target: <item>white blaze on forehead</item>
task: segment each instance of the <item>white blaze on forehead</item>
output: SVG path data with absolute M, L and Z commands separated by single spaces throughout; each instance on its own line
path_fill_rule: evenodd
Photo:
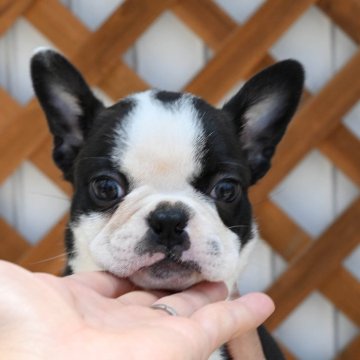
M 155 94 L 152 90 L 134 95 L 135 105 L 125 122 L 117 130 L 118 144 L 113 154 L 114 161 L 119 163 L 120 169 L 132 179 L 137 185 L 145 184 L 163 188 L 175 189 L 183 186 L 185 182 L 200 172 L 201 168 L 199 156 L 201 152 L 203 133 L 201 123 L 198 118 L 198 114 L 192 104 L 190 96 L 184 95 L 174 103 L 166 104 L 154 98 Z

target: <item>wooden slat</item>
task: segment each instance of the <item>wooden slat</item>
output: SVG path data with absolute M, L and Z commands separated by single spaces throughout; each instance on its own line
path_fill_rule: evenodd
M 185 0 L 177 3 L 172 9 L 181 19 L 184 22 L 214 50 L 221 50 L 227 39 L 229 39 L 241 28 L 230 17 L 226 15 L 224 11 L 211 0 L 202 0 L 194 2 L 190 0 Z M 268 54 L 264 54 L 260 60 L 251 68 L 244 72 L 243 79 L 247 79 L 255 73 L 277 62 Z
M 213 103 L 217 102 L 234 86 L 243 78 L 245 74 L 259 62 L 266 52 L 278 39 L 282 34 L 315 0 L 300 0 L 296 1 L 280 0 L 269 0 L 249 19 L 245 25 L 240 28 L 227 40 L 222 48 L 199 74 L 193 78 L 186 88 L 187 91 L 198 95 Z
M 73 61 L 87 78 L 89 82 L 95 84 L 101 80 L 106 74 L 116 64 L 118 57 L 130 47 L 133 43 L 156 18 L 172 4 L 176 0 L 160 0 L 156 1 L 148 0 L 126 0 L 108 19 L 85 43 L 78 52 Z
M 359 359 L 360 349 L 360 336 L 358 336 L 336 357 L 336 360 L 357 360 Z
M 355 41 L 360 44 L 360 4 L 359 0 L 320 0 L 317 4 L 321 9 Z
M 57 0 L 37 0 L 24 14 L 28 21 L 29 21 L 52 42 L 60 49 L 65 52 L 68 56 L 72 56 L 79 50 L 79 46 L 83 44 L 88 38 L 91 33 L 86 27 L 75 15 Z
M 55 0 L 38 1 L 27 11 L 25 15 L 29 21 L 41 31 L 47 38 L 53 42 L 69 57 L 73 57 L 85 43 L 91 38 L 92 34 L 64 5 Z M 117 64 L 109 70 L 109 75 L 100 80 L 98 86 L 108 94 L 112 99 L 118 99 L 132 92 L 146 90 L 148 86 L 138 75 L 125 64 L 116 56 Z M 66 18 L 67 27 L 64 27 L 64 22 Z M 51 22 L 52 26 L 48 26 L 48 22 Z
M 340 267 L 333 272 L 333 273 L 329 275 L 327 279 L 323 281 L 319 289 L 328 299 L 331 299 L 332 304 L 335 306 L 350 318 L 358 326 L 360 326 L 360 309 L 358 301 L 360 298 L 360 284 L 357 278 L 356 278 L 348 271 Z
M 195 1 L 191 0 L 184 0 L 176 3 L 171 10 L 198 35 L 204 40 L 206 44 L 215 50 L 219 50 L 224 43 L 224 40 L 233 32 L 238 28 L 237 24 L 219 7 L 212 1 L 208 0 L 199 0 Z
M 64 230 L 67 223 L 67 215 L 59 223 L 55 225 L 47 235 L 38 243 L 28 251 L 19 259 L 18 264 L 31 271 L 38 272 L 45 272 L 57 275 L 61 274 L 65 263 L 64 234 Z
M 318 240 L 314 242 L 290 264 L 287 270 L 269 289 L 268 293 L 272 298 L 277 306 L 277 316 L 272 318 L 267 321 L 268 328 L 273 329 L 280 324 L 299 303 L 303 300 L 335 270 L 346 255 L 358 245 L 360 240 L 360 230 L 358 220 L 360 217 L 360 198 L 353 205 L 332 224 Z
M 28 158 L 32 151 L 36 149 L 39 143 L 42 143 L 48 135 L 48 133 L 42 113 L 36 101 L 37 100 L 32 100 L 8 126 L 3 129 L 0 129 L 0 135 L 1 139 L 0 146 L 0 184 L 15 170 L 24 159 Z
M 0 115 L 0 131 L 8 126 L 11 122 L 15 116 L 16 114 L 20 109 L 20 107 L 16 101 L 4 90 L 0 88 L 0 110 L 1 108 Z
M 173 8 L 173 10 L 181 19 L 183 21 L 214 50 L 220 51 L 228 39 L 237 32 L 240 28 L 230 17 L 226 15 L 224 11 L 211 0 L 204 0 L 198 1 L 186 0 L 177 3 Z M 272 65 L 276 61 L 269 54 L 264 54 L 256 64 L 243 73 L 243 79 L 247 79 L 254 74 L 268 66 Z
M 256 215 L 261 233 L 266 240 L 276 252 L 288 261 L 294 260 L 296 256 L 302 253 L 314 241 L 300 228 L 281 210 L 273 202 L 267 201 L 256 209 Z M 340 266 L 319 285 L 319 291 L 326 297 L 340 310 L 360 326 L 360 308 L 354 299 L 360 298 L 360 287 L 359 283 L 350 272 L 346 270 L 343 266 Z
M 274 158 L 272 168 L 265 178 L 253 189 L 252 198 L 256 203 L 262 201 L 267 195 L 288 173 L 305 155 L 309 151 L 320 141 L 326 138 L 336 128 L 342 117 L 360 98 L 360 50 L 345 66 L 342 70 L 337 73 L 322 90 L 318 95 L 307 102 L 298 112 L 288 130 L 286 136 L 280 144 Z
M 284 259 L 288 260 L 292 259 L 306 248 L 312 241 L 309 235 L 307 234 L 296 224 L 277 206 L 268 199 L 259 205 L 254 207 L 256 219 L 262 236 L 272 247 L 275 251 L 281 255 Z
M 2 34 L 9 29 L 12 25 L 17 19 L 31 4 L 34 0 L 15 0 L 17 1 L 9 0 L 0 0 L 0 34 Z
M 340 125 L 327 137 L 325 141 L 321 142 L 318 146 L 322 153 L 328 157 L 338 167 L 353 181 L 360 187 L 360 141 L 348 130 L 342 125 Z
M 109 70 L 109 75 L 105 76 L 99 83 L 98 86 L 114 99 L 117 100 L 127 96 L 132 93 L 147 90 L 150 86 L 142 79 L 131 69 L 127 65 L 122 62 L 120 62 L 114 66 L 114 68 Z
M 15 261 L 26 251 L 31 247 L 22 236 L 13 228 L 0 218 L 0 259 L 11 261 Z

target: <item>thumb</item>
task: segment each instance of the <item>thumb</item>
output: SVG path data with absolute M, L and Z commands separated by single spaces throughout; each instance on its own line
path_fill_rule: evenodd
M 211 346 L 209 355 L 216 349 L 230 340 L 258 327 L 261 324 L 272 314 L 275 308 L 273 301 L 265 294 L 261 293 L 251 293 L 231 301 L 223 301 L 211 304 L 204 307 L 194 313 L 191 318 L 195 320 L 203 329 L 207 337 L 208 342 Z

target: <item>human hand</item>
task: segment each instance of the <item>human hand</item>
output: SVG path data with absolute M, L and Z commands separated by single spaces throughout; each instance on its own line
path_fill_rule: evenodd
M 221 301 L 228 295 L 223 283 L 203 283 L 177 294 L 167 294 L 162 292 L 134 290 L 134 285 L 125 280 L 117 278 L 107 273 L 84 273 L 62 278 L 40 273 L 31 273 L 11 263 L 0 261 L 0 353 L 7 359 L 41 359 L 45 358 L 60 359 L 116 359 L 123 357 L 134 359 L 207 359 L 214 350 L 227 341 L 255 328 L 271 314 L 274 308 L 272 301 L 265 294 L 250 294 L 234 301 Z M 179 316 L 170 316 L 163 311 L 150 308 L 153 303 L 167 304 L 176 310 Z

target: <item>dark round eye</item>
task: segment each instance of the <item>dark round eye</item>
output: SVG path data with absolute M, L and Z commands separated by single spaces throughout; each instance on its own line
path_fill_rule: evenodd
M 120 200 L 124 195 L 125 191 L 115 179 L 106 176 L 102 176 L 96 178 L 91 181 L 89 191 L 90 189 L 90 194 L 92 198 L 98 205 L 103 206 L 111 206 Z
M 213 188 L 210 194 L 211 197 L 219 201 L 228 202 L 233 202 L 238 196 L 240 192 L 240 184 L 236 181 L 232 179 L 225 179 L 220 181 L 213 187 Z

